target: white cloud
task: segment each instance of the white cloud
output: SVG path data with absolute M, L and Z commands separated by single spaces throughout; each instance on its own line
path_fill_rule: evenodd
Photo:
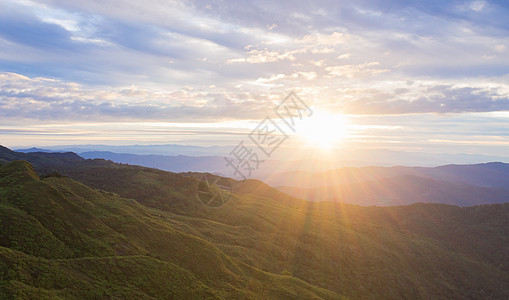
M 484 1 L 473 1 L 469 3 L 470 10 L 471 9 L 477 12 L 482 11 L 486 4 L 486 2 Z
M 333 48 L 325 48 L 321 47 L 323 48 L 315 48 L 311 49 L 311 53 L 316 54 L 327 54 L 335 52 Z
M 340 55 L 336 58 L 339 59 L 346 59 L 351 57 L 353 55 L 350 53 L 345 53 Z
M 199 91 L 193 92 L 183 89 L 168 91 L 153 91 L 135 86 L 121 88 L 91 89 L 76 83 L 44 78 L 30 78 L 16 73 L 0 73 L 0 117 L 4 120 L 14 119 L 66 121 L 75 122 L 91 121 L 96 122 L 125 121 L 141 120 L 150 121 L 183 121 L 217 120 L 259 117 L 267 113 L 273 107 L 264 95 L 255 96 L 239 93 L 226 92 L 220 93 L 211 93 Z
M 325 65 L 325 60 L 321 59 L 323 60 L 311 60 L 310 63 L 316 66 L 321 67 Z
M 507 91 L 508 86 L 503 84 L 493 87 L 489 85 L 483 84 L 473 87 L 458 83 L 454 84 L 448 84 L 444 82 L 420 82 L 409 85 L 405 84 L 396 85 L 387 89 L 387 85 L 382 83 L 380 85 L 369 88 L 349 89 L 344 90 L 344 96 L 348 101 L 343 102 L 341 106 L 343 111 L 354 114 L 398 114 L 421 113 L 457 113 L 474 112 L 509 111 L 509 94 Z M 347 96 L 352 94 L 352 98 Z
M 269 78 L 263 78 L 261 77 L 256 80 L 256 82 L 261 83 L 268 83 L 273 82 L 286 77 L 286 75 L 282 74 L 276 74 L 278 75 L 274 75 Z
M 355 78 L 363 78 L 372 76 L 382 73 L 391 71 L 387 69 L 376 68 L 381 64 L 378 62 L 369 62 L 361 64 L 354 65 L 354 64 L 335 66 L 330 66 L 325 68 L 326 71 L 328 71 L 330 76 L 338 77 Z
M 301 77 L 307 80 L 312 80 L 316 78 L 317 77 L 317 73 L 315 72 L 296 72 L 298 73 L 294 73 L 295 77 Z
M 333 46 L 343 44 L 348 41 L 349 37 L 348 35 L 340 32 L 334 32 L 329 35 L 326 35 L 318 33 L 307 35 L 296 41 L 299 43 L 315 46 Z
M 504 45 L 497 45 L 496 47 L 495 45 L 495 49 L 494 47 L 495 51 L 496 51 L 500 53 L 505 52 L 506 48 L 506 46 Z
M 278 51 L 262 50 L 254 49 L 247 52 L 248 58 L 237 58 L 228 60 L 227 63 L 244 63 L 242 62 L 253 64 L 264 63 L 277 62 L 283 60 L 296 61 L 294 54 L 301 52 L 299 51 L 290 51 L 286 52 L 282 51 Z

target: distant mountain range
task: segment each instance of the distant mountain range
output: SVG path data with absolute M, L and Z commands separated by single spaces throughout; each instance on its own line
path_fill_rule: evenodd
M 213 156 L 188 156 L 180 155 L 176 156 L 158 155 L 143 155 L 120 153 L 116 153 L 104 151 L 80 152 L 80 156 L 89 159 L 100 158 L 110 160 L 116 162 L 155 168 L 168 171 L 177 172 L 195 171 L 204 172 L 213 172 L 224 173 L 226 168 L 226 164 L 223 157 Z
M 175 156 L 179 155 L 196 156 L 223 156 L 231 151 L 232 147 L 230 146 L 212 146 L 208 147 L 187 145 L 169 144 L 162 145 L 128 145 L 124 146 L 106 145 L 72 145 L 50 146 L 44 147 L 44 149 L 35 147 L 23 149 L 16 149 L 16 151 L 23 152 L 73 152 L 77 153 L 92 152 L 110 152 L 143 155 L 158 155 Z
M 418 204 L 394 207 L 366 207 L 334 202 L 309 202 L 288 195 L 257 180 L 240 181 L 209 175 L 211 181 L 230 182 L 234 191 L 230 200 L 221 207 L 206 207 L 197 199 L 198 173 L 178 174 L 145 167 L 121 164 L 101 159 L 84 159 L 73 153 L 19 153 L 0 146 L 0 299 L 454 299 L 509 299 L 509 204 L 499 204 L 463 207 L 440 204 Z M 411 177 L 412 183 L 402 182 L 401 189 L 411 184 L 427 187 L 428 181 L 420 182 Z
M 54 152 L 58 152 L 60 151 L 55 151 L 44 149 L 39 148 L 35 147 L 30 147 L 32 148 L 20 149 L 16 149 L 17 152 L 29 153 L 40 152 L 48 152 L 46 153 Z
M 365 182 L 400 176 L 404 176 L 409 175 L 430 178 L 439 181 L 462 183 L 480 186 L 509 189 L 509 164 L 498 162 L 487 163 L 471 165 L 448 165 L 431 168 L 421 167 L 355 167 L 341 168 L 324 172 L 290 171 L 292 172 L 275 173 L 263 180 L 272 186 L 292 186 L 308 188 L 312 187 L 331 186 Z
M 500 161 L 509 162 L 509 156 L 503 156 L 476 154 L 454 153 L 427 153 L 382 149 L 336 149 L 324 155 L 328 158 L 323 160 L 332 165 L 330 169 L 342 167 L 383 166 L 393 166 L 397 165 L 412 166 L 423 166 L 432 167 L 451 163 L 458 164 L 472 164 L 489 161 Z M 74 152 L 78 154 L 89 152 L 109 152 L 125 154 L 174 156 L 196 156 L 223 157 L 228 155 L 237 144 L 233 143 L 229 145 L 217 146 L 202 146 L 171 144 L 149 145 L 71 145 L 47 146 L 36 148 L 18 149 L 19 152 L 34 152 L 38 151 L 49 152 Z M 321 155 L 317 155 L 317 148 L 307 147 L 301 147 L 283 144 L 269 158 L 273 161 L 288 161 L 291 153 L 293 161 L 313 161 L 318 159 L 322 160 Z
M 259 179 L 289 195 L 312 201 L 335 201 L 363 205 L 381 205 L 386 206 L 403 205 L 421 202 L 450 204 L 464 206 L 509 202 L 509 164 L 501 163 L 491 163 L 471 165 L 450 165 L 431 168 L 419 167 L 345 167 L 324 172 L 302 171 L 303 170 L 320 170 L 331 165 L 326 161 L 267 161 L 256 174 Z M 121 154 L 110 152 L 87 152 L 80 154 L 86 158 L 103 158 L 112 161 L 155 168 L 175 172 L 209 172 L 224 176 L 232 173 L 227 168 L 222 157 L 208 156 L 201 157 Z M 43 172 L 50 172 L 51 168 L 61 169 L 63 161 L 75 165 L 85 159 L 71 152 L 65 153 L 32 152 L 28 153 L 14 152 L 8 149 L 0 153 L 0 158 L 23 159 L 35 164 L 37 168 L 44 168 Z M 274 173 L 274 170 L 294 170 L 289 172 Z
M 284 187 L 278 187 L 279 190 L 292 196 L 312 201 L 335 201 L 355 204 L 367 206 L 372 205 L 392 206 L 399 205 L 405 205 L 415 203 L 439 203 L 463 206 L 509 202 L 509 189 L 483 187 L 461 183 L 439 181 L 429 178 L 410 175 L 405 175 L 358 183 L 312 188 Z
M 263 179 L 267 183 L 290 195 L 312 201 L 336 201 L 364 205 L 402 205 L 421 202 L 450 204 L 463 206 L 494 203 L 503 203 L 509 201 L 509 163 L 491 163 L 471 165 L 449 165 L 432 168 L 414 167 L 378 167 L 342 168 L 325 172 L 311 172 L 297 171 L 273 174 Z
M 173 172 L 186 172 L 190 171 L 199 172 L 208 172 L 239 179 L 243 179 L 235 174 L 233 169 L 228 166 L 223 156 L 192 156 L 180 155 L 176 156 L 160 155 L 141 155 L 125 153 L 117 153 L 106 151 L 92 151 L 88 152 L 79 153 L 79 155 L 85 158 L 90 159 L 100 158 L 110 160 L 119 163 L 123 163 L 155 168 Z M 253 174 L 252 178 L 260 178 L 271 175 L 276 170 L 282 170 L 291 171 L 295 170 L 316 171 L 320 171 L 332 169 L 346 165 L 363 165 L 363 162 L 343 161 L 333 162 L 329 161 L 313 160 L 284 161 L 280 160 L 265 160 Z

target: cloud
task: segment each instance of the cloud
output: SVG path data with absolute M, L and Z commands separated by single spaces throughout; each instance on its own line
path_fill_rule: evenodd
M 351 57 L 351 53 L 345 53 L 340 55 L 336 58 L 341 59 L 346 59 L 350 57 Z
M 185 90 L 177 90 L 169 92 L 155 92 L 133 86 L 119 89 L 112 88 L 104 90 L 94 89 L 88 89 L 79 84 L 43 78 L 30 78 L 19 74 L 9 73 L 0 73 L 0 117 L 4 120 L 15 119 L 63 121 L 80 122 L 94 120 L 94 122 L 133 121 L 144 121 L 179 122 L 192 120 L 193 122 L 221 120 L 260 118 L 266 115 L 272 108 L 272 103 L 263 96 L 253 97 L 247 94 L 190 92 Z
M 248 119 L 258 119 L 269 115 L 277 102 L 273 102 L 271 95 L 258 91 L 247 93 L 240 90 L 235 91 L 218 89 L 214 92 L 200 90 L 184 89 L 157 92 L 136 86 L 101 89 L 91 89 L 76 83 L 38 77 L 34 78 L 12 73 L 0 73 L 0 117 L 5 120 L 11 119 L 44 120 L 112 122 L 154 121 L 167 122 L 194 122 Z M 473 87 L 458 83 L 454 84 L 420 81 L 402 83 L 378 82 L 352 88 L 347 81 L 339 88 L 333 85 L 319 89 L 302 86 L 297 90 L 300 96 L 312 105 L 309 98 L 324 93 L 331 95 L 327 100 L 313 103 L 350 114 L 373 114 L 450 113 L 509 111 L 509 86 L 502 83 L 495 85 L 489 82 Z M 266 78 L 261 77 L 256 80 L 258 84 L 271 86 L 280 98 L 284 96 L 284 87 L 303 80 L 312 83 L 318 75 L 314 72 L 298 72 L 291 74 L 279 74 Z M 363 74 L 369 67 L 355 69 Z
M 505 52 L 506 48 L 506 46 L 504 45 L 498 45 L 496 46 L 495 47 L 495 51 L 499 52 L 500 53 Z
M 246 62 L 251 64 L 262 63 L 266 63 L 275 62 L 287 59 L 294 62 L 296 58 L 293 54 L 299 51 L 282 52 L 276 51 L 261 50 L 253 49 L 248 52 L 248 58 L 241 58 L 231 59 L 226 62 L 231 63 Z
M 337 45 L 342 44 L 348 41 L 348 37 L 345 33 L 339 32 L 334 32 L 329 35 L 319 34 L 321 33 L 315 34 L 309 34 L 297 40 L 296 42 L 308 45 L 319 46 L 333 46 Z
M 377 75 L 383 73 L 388 72 L 391 70 L 378 68 L 380 64 L 379 62 L 370 62 L 356 65 L 350 65 L 330 66 L 325 68 L 326 71 L 329 72 L 329 75 L 335 77 L 358 78 L 363 78 Z
M 378 1 L 296 1 L 290 5 L 282 2 L 256 0 L 242 3 L 229 0 L 213 3 L 206 1 L 166 1 L 148 0 L 143 2 L 112 0 L 97 2 L 74 0 L 47 0 L 35 2 L 2 1 L 3 9 L 0 13 L 0 71 L 10 72 L 9 84 L 3 83 L 0 96 L 4 115 L 14 118 L 16 114 L 35 119 L 49 118 L 118 119 L 211 118 L 246 118 L 265 115 L 271 97 L 284 95 L 291 89 L 321 105 L 339 106 L 362 115 L 362 108 L 371 113 L 503 110 L 506 78 L 509 62 L 506 58 L 509 7 L 502 2 L 484 1 L 444 3 L 440 1 L 389 1 L 383 4 Z M 424 86 L 448 86 L 440 93 L 416 86 L 403 86 L 410 91 L 402 94 L 400 83 L 408 81 L 430 82 Z M 475 85 L 477 81 L 490 79 L 496 87 L 494 91 Z M 13 73 L 26 75 L 26 79 L 12 77 Z
M 111 0 L 94 3 L 78 0 L 47 0 L 35 3 L 30 1 L 18 2 L 8 1 L 2 17 L 4 24 L 1 37 L 7 45 L 1 50 L 0 69 L 32 76 L 54 77 L 83 83 L 117 85 L 173 83 L 172 88 L 185 85 L 202 86 L 216 85 L 226 87 L 279 73 L 318 72 L 315 68 L 301 68 L 311 61 L 323 61 L 326 67 L 338 66 L 337 59 L 353 60 L 346 64 L 361 64 L 366 61 L 379 61 L 383 66 L 399 65 L 398 71 L 413 76 L 448 76 L 462 63 L 464 72 L 470 66 L 484 63 L 487 56 L 493 65 L 484 66 L 480 75 L 477 67 L 462 76 L 497 75 L 508 65 L 496 47 L 504 44 L 509 21 L 503 15 L 509 11 L 503 4 L 486 1 L 468 2 L 468 6 L 481 10 L 483 15 L 464 13 L 455 4 L 447 5 L 437 1 L 429 1 L 424 4 L 413 1 L 390 1 L 388 6 L 375 1 L 310 2 L 298 1 L 289 6 L 278 2 L 256 0 L 240 4 L 229 0 L 214 5 L 204 1 L 187 1 L 165 2 L 149 0 L 143 2 Z M 239 62 L 261 65 L 247 70 L 240 69 Z M 413 63 L 404 65 L 399 64 L 402 60 Z M 383 56 L 388 51 L 393 55 Z
M 28 15 L 24 14 L 11 15 L 9 11 L 0 12 L 0 37 L 15 43 L 39 49 L 52 51 L 57 49 L 67 51 L 80 51 L 79 44 L 71 40 L 71 34 L 61 26 L 35 19 Z
M 471 1 L 469 5 L 470 9 L 471 9 L 477 12 L 481 11 L 485 7 L 486 3 L 485 1 Z
M 399 88 L 385 91 L 377 89 L 355 90 L 346 92 L 346 94 L 355 94 L 355 99 L 348 101 L 344 101 L 340 106 L 342 111 L 353 114 L 404 114 L 427 113 L 461 113 L 484 112 L 509 111 L 509 95 L 507 86 L 493 87 L 468 87 L 456 85 L 447 85 L 424 83 L 420 83 L 406 88 Z

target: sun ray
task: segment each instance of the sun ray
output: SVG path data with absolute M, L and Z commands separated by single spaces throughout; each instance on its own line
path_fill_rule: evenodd
M 315 111 L 312 116 L 304 120 L 297 128 L 297 135 L 308 143 L 315 147 L 322 149 L 329 150 L 339 145 L 344 140 L 348 133 L 348 122 L 345 116 L 340 114 L 334 114 L 324 111 Z

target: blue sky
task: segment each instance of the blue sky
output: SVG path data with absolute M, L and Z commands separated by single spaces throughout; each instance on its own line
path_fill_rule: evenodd
M 352 125 L 347 141 L 351 147 L 373 147 L 420 151 L 504 154 L 509 142 L 509 3 L 505 1 L 219 1 L 72 1 L 0 1 L 0 140 L 8 146 L 90 143 L 132 144 L 137 143 L 234 143 L 238 135 L 248 131 L 267 115 L 288 92 L 293 90 L 314 108 L 347 115 Z

